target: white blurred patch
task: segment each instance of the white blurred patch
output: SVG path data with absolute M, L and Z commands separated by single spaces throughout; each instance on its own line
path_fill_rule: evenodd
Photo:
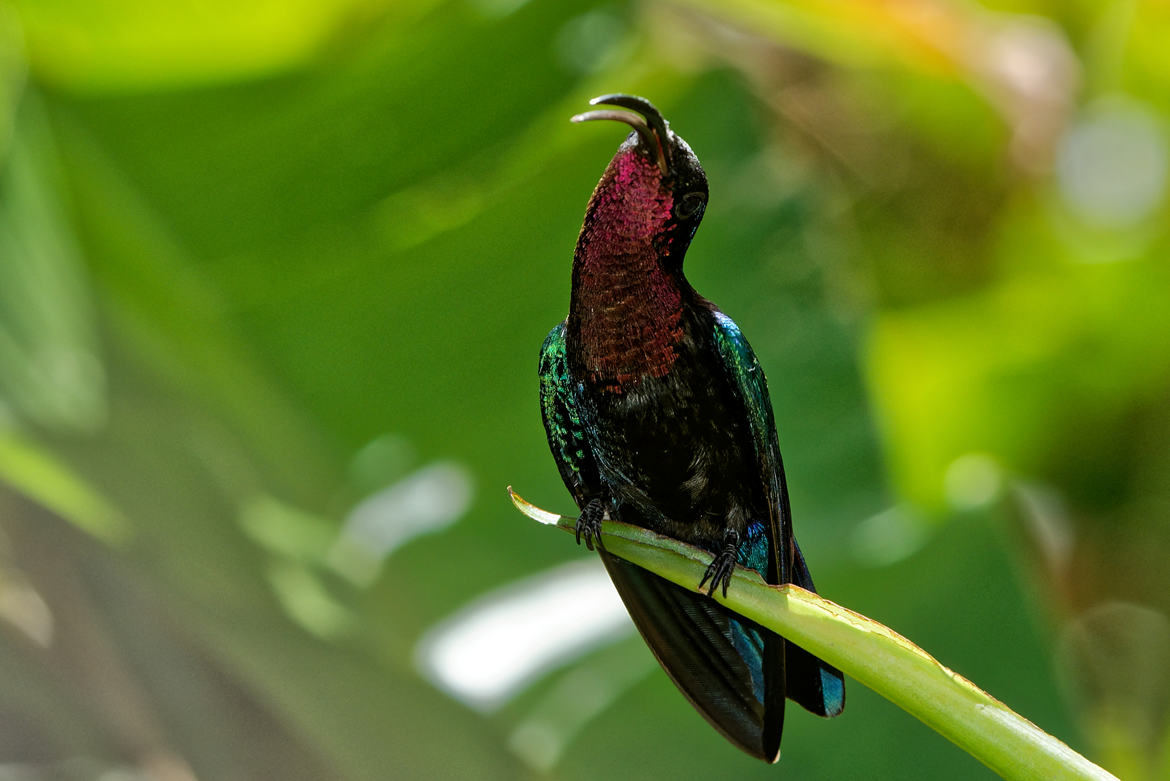
M 566 564 L 485 595 L 426 633 L 416 648 L 416 664 L 431 682 L 472 707 L 485 712 L 495 709 L 544 674 L 634 631 L 632 624 L 599 559 L 592 557 Z
M 422 534 L 436 531 L 451 525 L 467 511 L 473 498 L 473 482 L 469 470 L 455 462 L 441 462 L 422 468 L 362 501 L 347 516 L 338 539 L 328 556 L 328 562 L 338 572 L 357 584 L 367 584 L 377 576 L 383 560 L 408 541 Z
M 852 536 L 852 549 L 855 557 L 859 562 L 871 566 L 889 566 L 913 554 L 923 546 L 929 537 L 929 527 L 919 516 L 902 507 L 895 506 L 861 521 L 854 530 Z
M 1113 98 L 1099 103 L 1067 132 L 1060 144 L 1057 165 L 1057 182 L 1062 195 L 1072 208 L 1088 221 L 1106 227 L 1124 227 L 1132 225 L 1151 215 L 1163 199 L 1166 187 L 1168 161 L 1165 132 L 1153 112 L 1143 104 L 1129 99 Z
M 8 623 L 22 632 L 35 643 L 44 648 L 50 647 L 53 635 L 54 621 L 52 613 L 48 605 L 37 591 L 26 581 L 13 572 L 6 572 L 0 585 L 0 619 Z
M 968 453 L 954 460 L 947 469 L 944 479 L 944 492 L 951 506 L 958 510 L 974 510 L 989 505 L 1001 496 L 1003 488 L 1003 479 L 999 464 L 989 455 L 982 453 Z
M 1014 93 L 1047 103 L 1054 102 L 1063 95 L 1053 94 L 1055 90 L 1067 88 L 1071 54 L 1058 26 L 1049 20 L 1040 17 L 1016 16 L 993 32 L 983 52 L 986 69 L 1001 79 Z
M 1001 113 L 1011 129 L 1010 154 L 1013 163 L 1023 171 L 1035 174 L 1047 173 L 1053 164 L 1054 148 L 1065 128 L 1081 79 L 1081 65 L 1061 28 L 1049 19 L 1021 14 L 997 15 L 985 29 L 986 37 L 967 38 L 972 45 L 968 52 L 972 66 L 983 77 L 976 83 Z

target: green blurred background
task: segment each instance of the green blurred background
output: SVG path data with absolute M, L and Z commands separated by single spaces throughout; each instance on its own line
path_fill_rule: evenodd
M 597 562 L 563 535 L 537 527 L 509 507 L 506 484 L 549 509 L 570 510 L 538 422 L 535 368 L 540 341 L 566 311 L 572 248 L 589 191 L 624 134 L 619 126 L 568 124 L 594 94 L 624 90 L 652 98 L 705 163 L 712 203 L 686 263 L 691 281 L 740 323 L 768 372 L 801 542 L 825 596 L 892 626 L 1032 720 L 1126 779 L 1170 778 L 1170 284 L 1167 182 L 1170 94 L 1170 3 L 1019 0 L 588 2 L 584 0 L 308 0 L 172 3 L 9 0 L 0 14 L 0 779 L 643 778 L 985 778 L 989 771 L 919 723 L 855 683 L 844 717 L 826 723 L 791 707 L 780 766 L 764 766 L 732 748 L 685 703 L 608 600 Z

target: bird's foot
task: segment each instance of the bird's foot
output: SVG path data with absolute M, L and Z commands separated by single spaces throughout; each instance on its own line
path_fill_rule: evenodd
M 699 585 L 700 591 L 710 579 L 709 596 L 713 596 L 721 584 L 723 596 L 727 597 L 727 590 L 738 559 L 740 540 L 740 534 L 733 530 L 727 530 L 724 535 L 724 546 L 722 550 L 713 560 L 707 569 Z
M 593 498 L 587 504 L 578 518 L 575 527 L 577 544 L 581 543 L 583 536 L 588 550 L 594 550 L 594 542 L 596 540 L 597 549 L 604 549 L 601 539 L 601 523 L 605 514 L 605 506 L 599 498 Z

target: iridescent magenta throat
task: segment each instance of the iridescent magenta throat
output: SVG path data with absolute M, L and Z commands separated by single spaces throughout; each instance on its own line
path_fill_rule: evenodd
M 647 376 L 660 377 L 667 373 L 677 356 L 675 348 L 681 338 L 682 292 L 677 273 L 666 269 L 664 263 L 670 251 L 670 239 L 663 240 L 673 204 L 670 192 L 661 188 L 658 168 L 633 149 L 626 149 L 614 157 L 594 192 L 576 248 L 570 308 L 570 331 L 575 331 L 583 366 L 594 383 L 614 392 L 622 392 Z

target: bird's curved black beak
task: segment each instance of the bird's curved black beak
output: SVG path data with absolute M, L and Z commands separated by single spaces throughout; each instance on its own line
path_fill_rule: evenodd
M 668 174 L 669 134 L 667 123 L 655 106 L 645 99 L 637 96 L 617 93 L 599 96 L 590 100 L 590 105 L 611 105 L 631 110 L 620 110 L 604 109 L 586 112 L 572 117 L 571 122 L 582 122 L 596 120 L 615 120 L 630 125 L 655 154 L 657 163 L 663 175 Z

